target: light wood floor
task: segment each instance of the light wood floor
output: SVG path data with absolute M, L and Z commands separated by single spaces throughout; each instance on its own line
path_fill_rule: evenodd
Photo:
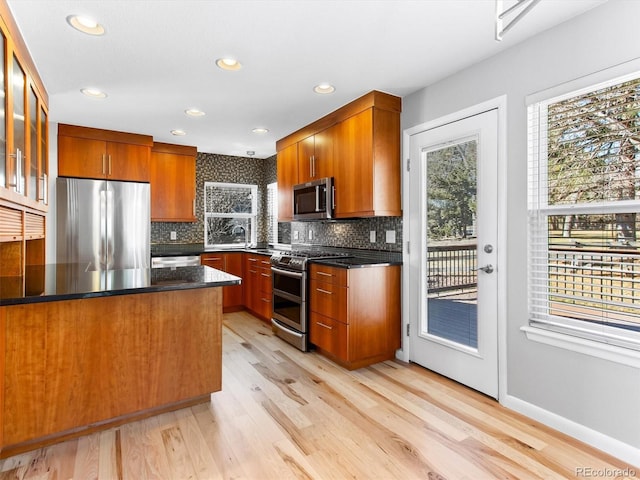
M 588 477 L 576 469 L 612 473 L 627 468 L 639 471 L 617 460 L 501 407 L 493 400 L 414 365 L 390 361 L 349 373 L 315 353 L 303 354 L 272 335 L 270 327 L 244 312 L 225 315 L 223 375 L 223 391 L 213 394 L 211 403 L 162 415 L 0 461 L 0 479 L 130 479 L 134 480 L 153 479 L 404 479 L 450 479 L 538 478 L 542 479 Z

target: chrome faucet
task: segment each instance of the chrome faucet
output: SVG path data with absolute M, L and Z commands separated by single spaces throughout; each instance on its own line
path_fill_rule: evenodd
M 232 234 L 235 236 L 239 236 L 240 234 L 244 235 L 244 246 L 246 249 L 248 245 L 247 234 L 246 229 L 241 225 L 235 225 L 232 229 Z

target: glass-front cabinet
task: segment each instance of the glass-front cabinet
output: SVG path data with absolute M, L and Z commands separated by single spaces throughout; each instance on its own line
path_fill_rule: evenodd
M 47 209 L 48 137 L 46 94 L 30 57 L 20 49 L 18 42 L 14 42 L 7 20 L 4 16 L 5 12 L 0 8 L 0 50 L 0 111 L 0 198 L 25 207 L 43 211 Z

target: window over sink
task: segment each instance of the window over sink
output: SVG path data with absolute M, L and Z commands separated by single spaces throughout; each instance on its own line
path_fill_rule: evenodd
M 205 247 L 220 247 L 227 248 L 251 246 L 255 246 L 257 242 L 257 233 L 256 229 L 258 189 L 256 185 L 210 182 L 205 182 L 204 191 L 204 231 Z

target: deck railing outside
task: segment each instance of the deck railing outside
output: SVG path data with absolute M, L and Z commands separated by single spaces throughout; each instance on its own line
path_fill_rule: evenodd
M 429 293 L 433 293 L 470 288 L 476 287 L 477 279 L 477 273 L 476 244 L 428 246 L 427 269 L 428 287 Z

